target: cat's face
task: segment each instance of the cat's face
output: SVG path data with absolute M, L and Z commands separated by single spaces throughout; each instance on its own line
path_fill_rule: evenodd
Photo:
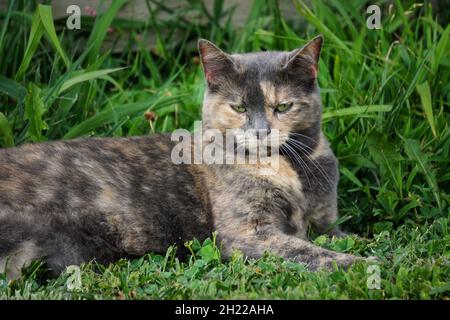
M 316 82 L 319 56 L 322 43 L 322 37 L 318 36 L 303 47 L 290 52 L 264 52 L 241 54 L 226 54 L 207 40 L 199 40 L 199 49 L 207 84 L 207 88 L 203 105 L 203 122 L 205 127 L 209 129 L 217 129 L 224 133 L 226 129 L 253 129 L 269 133 L 278 131 L 279 137 L 278 141 L 280 145 L 286 142 L 290 133 L 304 132 L 313 127 L 320 128 L 321 110 L 320 97 Z

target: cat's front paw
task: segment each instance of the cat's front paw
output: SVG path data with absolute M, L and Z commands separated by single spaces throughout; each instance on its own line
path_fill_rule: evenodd
M 338 228 L 336 228 L 332 229 L 329 233 L 330 236 L 332 237 L 343 238 L 348 236 L 349 234 L 345 232 Z
M 375 256 L 370 256 L 366 258 L 365 257 L 365 261 L 370 264 L 381 264 L 382 262 L 383 261 L 379 258 Z
M 336 253 L 330 257 L 329 256 L 320 258 L 313 263 L 309 265 L 310 270 L 315 271 L 321 270 L 334 271 L 336 266 L 345 270 L 349 269 L 353 264 L 359 261 L 364 261 L 364 258 L 356 256 L 350 254 L 340 253 Z

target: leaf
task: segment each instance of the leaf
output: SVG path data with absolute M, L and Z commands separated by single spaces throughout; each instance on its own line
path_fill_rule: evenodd
M 361 182 L 348 168 L 341 166 L 339 170 L 340 172 L 356 185 L 360 188 L 363 188 L 363 184 Z
M 350 237 L 346 237 L 346 238 L 339 239 L 332 243 L 332 249 L 333 249 L 339 252 L 346 252 L 350 250 L 350 249 L 354 247 L 355 241 L 354 239 Z
M 114 18 L 117 14 L 122 6 L 129 0 L 115 0 L 117 1 L 112 1 L 110 6 L 107 11 L 97 18 L 93 27 L 87 43 L 86 47 L 90 47 L 92 45 L 93 47 L 89 54 L 88 59 L 88 63 L 91 64 L 95 61 L 99 53 L 104 40 L 106 36 L 108 27 L 110 26 Z
M 390 166 L 399 161 L 403 160 L 403 158 L 398 151 L 395 145 L 387 140 L 387 138 L 380 134 L 373 132 L 368 136 L 367 143 L 370 153 L 375 163 L 379 165 Z
M 15 77 L 16 80 L 21 80 L 25 73 L 38 46 L 42 36 L 44 32 L 44 28 L 41 22 L 40 15 L 37 9 L 33 16 L 32 20 L 32 24 L 30 34 L 25 52 L 21 63 Z
M 436 130 L 433 111 L 431 95 L 430 89 L 428 81 L 426 81 L 421 84 L 417 84 L 416 87 L 417 91 L 418 91 L 425 114 L 432 131 L 433 134 L 436 138 Z
M 376 223 L 375 223 L 373 227 L 373 232 L 376 234 L 380 233 L 384 231 L 391 231 L 393 227 L 393 223 L 390 221 L 381 221 Z
M 400 289 L 404 289 L 405 285 L 409 280 L 408 271 L 408 269 L 403 266 L 400 266 L 399 271 L 398 269 L 396 280 L 396 284 Z
M 342 109 L 332 110 L 328 110 L 324 112 L 323 116 L 323 120 L 326 120 L 330 118 L 341 117 L 345 116 L 358 115 L 375 112 L 388 112 L 392 109 L 392 105 L 367 105 L 365 106 L 356 106 Z
M 401 191 L 402 185 L 402 179 L 401 172 L 399 168 L 398 163 L 404 159 L 399 152 L 398 148 L 385 137 L 383 135 L 373 132 L 368 136 L 367 143 L 368 148 L 374 162 L 380 166 L 380 176 L 382 180 L 388 180 L 388 174 L 390 174 L 397 188 Z
M 163 108 L 164 107 L 176 103 L 184 95 L 173 96 L 169 96 L 164 95 L 165 90 L 171 85 L 174 79 L 178 76 L 179 72 L 178 72 L 166 81 L 162 87 L 148 99 L 142 101 L 126 104 L 115 106 L 109 106 L 94 116 L 85 120 L 69 130 L 64 137 L 65 139 L 69 139 L 77 137 L 87 133 L 92 130 L 99 127 L 116 121 L 117 122 L 121 121 L 123 117 L 135 114 L 146 110 Z
M 56 33 L 53 21 L 51 6 L 39 4 L 37 9 L 39 13 L 42 24 L 50 41 L 57 52 L 61 57 L 65 64 L 67 68 L 70 62 L 63 50 L 60 43 Z
M 213 244 L 209 244 L 205 246 L 204 246 L 199 250 L 199 254 L 202 259 L 208 262 L 219 259 L 219 255 L 217 250 L 218 249 L 214 248 Z
M 340 56 L 337 54 L 336 53 L 335 58 L 333 73 L 333 76 L 335 84 L 338 88 L 340 82 L 341 76 L 340 60 Z
M 91 71 L 85 72 L 85 71 L 74 73 L 74 76 L 68 80 L 64 82 L 59 90 L 58 95 L 75 85 L 79 83 L 91 80 L 102 77 L 113 72 L 115 72 L 126 68 L 115 68 L 113 69 L 107 69 Z
M 432 287 L 430 291 L 430 294 L 449 293 L 450 291 L 450 282 L 448 282 L 441 285 Z
M 0 75 L 0 91 L 14 99 L 20 104 L 22 104 L 25 97 L 27 93 L 26 88 L 21 85 L 15 81 L 13 80 Z
M 8 28 L 9 21 L 11 16 L 12 10 L 14 6 L 15 2 L 15 0 L 9 1 L 8 8 L 5 16 L 3 16 L 3 22 L 0 34 L 0 53 L 2 52 L 4 41 L 5 35 Z
M 29 121 L 29 127 L 27 132 L 32 141 L 41 141 L 45 140 L 42 134 L 42 130 L 47 129 L 47 125 L 42 118 L 46 110 L 44 104 L 40 95 L 40 89 L 35 85 L 31 83 L 29 86 L 28 94 L 25 100 L 25 119 Z
M 159 95 L 155 95 L 145 101 L 130 103 L 107 108 L 94 116 L 82 122 L 69 130 L 64 137 L 66 139 L 74 138 L 85 134 L 94 129 L 121 119 L 126 116 L 149 110 L 156 107 L 160 107 L 172 104 L 178 101 L 179 97 L 172 97 L 159 100 Z
M 432 62 L 432 68 L 434 73 L 436 73 L 438 66 L 443 63 L 443 58 L 446 53 L 448 56 L 448 41 L 450 37 L 450 25 L 449 23 L 444 31 L 441 36 L 439 41 L 436 46 L 435 57 L 435 58 Z
M 16 81 L 22 79 L 41 40 L 43 34 L 46 33 L 52 45 L 63 60 L 66 66 L 69 67 L 69 61 L 61 46 L 55 31 L 51 9 L 51 6 L 39 4 L 33 16 L 30 34 L 24 56 L 15 77 Z
M 2 137 L 3 141 L 3 145 L 7 147 L 11 147 L 14 146 L 14 141 L 12 129 L 10 124 L 8 120 L 5 115 L 1 112 L 0 113 L 0 137 Z
M 339 47 L 344 50 L 346 55 L 350 58 L 353 56 L 353 52 L 349 48 L 333 31 L 329 29 L 324 21 L 315 15 L 313 12 L 305 2 L 300 0 L 294 2 L 297 10 L 303 16 L 304 16 L 307 21 L 313 25 L 322 33 L 323 33 L 325 38 L 329 39 L 333 42 Z
M 319 236 L 315 239 L 314 239 L 313 243 L 319 246 L 322 246 L 326 244 L 328 239 L 326 235 L 321 235 Z
M 429 160 L 429 156 L 421 151 L 419 140 L 407 139 L 404 144 L 405 151 L 409 158 L 411 160 L 415 162 L 419 168 L 419 169 L 423 174 L 428 184 L 432 190 L 434 196 L 439 208 L 441 207 L 441 203 L 439 194 L 438 190 L 439 190 L 437 183 L 436 178 L 434 171 L 430 167 Z
M 397 218 L 398 220 L 403 219 L 408 212 L 412 209 L 421 205 L 420 204 L 417 200 L 412 200 L 412 201 L 405 205 L 399 210 L 397 214 Z

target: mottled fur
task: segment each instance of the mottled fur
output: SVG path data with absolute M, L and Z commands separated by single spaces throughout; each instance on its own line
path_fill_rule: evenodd
M 207 210 L 207 202 L 199 196 L 201 191 L 197 186 L 202 176 L 193 174 L 194 168 L 172 164 L 170 154 L 172 143 L 169 136 L 163 135 L 147 137 L 116 139 L 85 139 L 38 144 L 0 150 L 0 256 L 2 260 L 20 250 L 22 243 L 32 241 L 36 250 L 35 255 L 27 254 L 33 259 L 42 258 L 52 270 L 59 272 L 66 266 L 95 259 L 103 264 L 125 257 L 139 257 L 150 251 L 163 252 L 172 244 L 179 244 L 181 249 L 186 239 L 208 237 L 213 230 L 211 212 Z M 16 269 L 11 258 L 7 264 Z
M 321 103 L 316 81 L 317 65 L 322 39 L 318 37 L 302 48 L 289 52 L 268 52 L 228 55 L 203 39 L 199 44 L 207 85 L 203 108 L 204 127 L 224 131 L 231 128 L 277 130 L 281 133 L 280 143 L 282 155 L 273 175 L 262 175 L 255 165 L 175 165 L 170 158 L 173 143 L 167 135 L 119 139 L 95 138 L 27 145 L 0 150 L 0 272 L 6 271 L 11 277 L 17 276 L 19 269 L 34 259 L 42 259 L 56 274 L 67 266 L 95 259 L 104 264 L 125 257 L 137 257 L 151 251 L 164 252 L 171 244 L 178 244 L 181 250 L 185 240 L 196 238 L 203 239 L 216 229 L 223 244 L 224 257 L 228 257 L 233 249 L 241 249 L 248 257 L 259 257 L 267 250 L 284 257 L 307 263 L 311 269 L 330 268 L 334 262 L 342 266 L 349 266 L 357 257 L 326 250 L 315 246 L 306 240 L 307 227 L 311 224 L 320 232 L 325 232 L 337 219 L 336 188 L 338 179 L 337 162 L 321 130 Z M 274 112 L 274 107 L 283 102 L 293 102 L 292 108 L 283 113 Z M 248 111 L 242 114 L 231 109 L 230 104 L 244 105 Z M 341 233 L 336 227 L 331 232 L 337 235 Z

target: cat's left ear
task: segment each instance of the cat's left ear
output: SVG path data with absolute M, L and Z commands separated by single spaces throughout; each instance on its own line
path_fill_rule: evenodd
M 301 48 L 296 49 L 289 54 L 288 61 L 286 64 L 286 67 L 293 68 L 298 67 L 304 70 L 308 68 L 311 72 L 311 74 L 315 79 L 317 76 L 317 69 L 318 64 L 323 41 L 323 35 L 318 35 Z

